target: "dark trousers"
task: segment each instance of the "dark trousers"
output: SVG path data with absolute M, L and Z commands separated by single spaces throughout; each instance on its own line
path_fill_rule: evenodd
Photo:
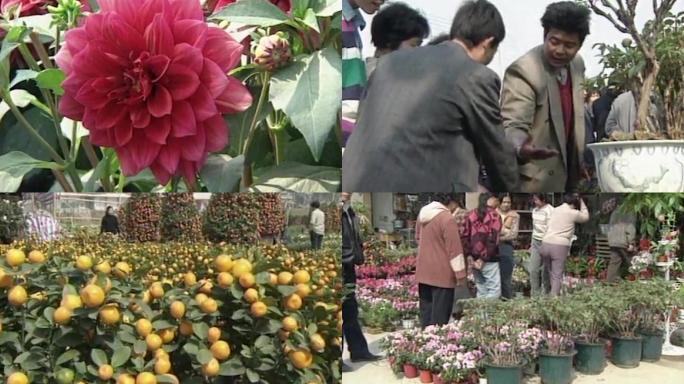
M 421 315 L 421 324 L 422 328 L 432 325 L 443 325 L 449 322 L 453 306 L 454 296 L 454 289 L 437 287 L 425 284 L 419 284 L 419 307 Z
M 323 235 L 318 234 L 314 233 L 316 232 L 310 231 L 310 234 L 311 246 L 313 250 L 321 249 L 323 237 Z
M 358 306 L 354 292 L 344 299 L 342 304 L 343 326 L 343 333 L 344 339 L 347 343 L 347 347 L 351 356 L 362 356 L 370 353 L 369 351 L 367 342 L 363 334 L 358 318 L 359 313 Z
M 513 251 L 514 249 L 512 243 L 506 242 L 502 242 L 499 246 L 500 261 L 499 265 L 501 281 L 501 296 L 505 299 L 513 299 L 512 276 L 514 266 Z
M 621 278 L 621 267 L 624 265 L 629 266 L 631 262 L 631 254 L 625 248 L 615 247 L 610 247 L 611 257 L 607 269 L 607 282 L 613 282 Z

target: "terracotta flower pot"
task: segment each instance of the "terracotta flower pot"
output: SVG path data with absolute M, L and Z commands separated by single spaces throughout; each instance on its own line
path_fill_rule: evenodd
M 405 377 L 411 379 L 418 377 L 418 371 L 416 366 L 411 364 L 406 363 L 408 364 L 404 364 L 403 368 L 403 372 Z
M 433 383 L 436 384 L 447 384 L 442 380 L 440 375 L 436 373 L 433 373 L 432 378 L 433 376 Z
M 419 372 L 419 375 L 421 383 L 423 383 L 428 384 L 433 382 L 433 379 L 432 372 L 428 370 L 424 370 L 422 368 Z

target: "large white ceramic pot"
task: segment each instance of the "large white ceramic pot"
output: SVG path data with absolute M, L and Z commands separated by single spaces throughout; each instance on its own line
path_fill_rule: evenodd
M 599 185 L 603 192 L 684 192 L 684 140 L 651 140 L 649 141 L 633 141 L 597 143 L 588 145 L 594 154 Z

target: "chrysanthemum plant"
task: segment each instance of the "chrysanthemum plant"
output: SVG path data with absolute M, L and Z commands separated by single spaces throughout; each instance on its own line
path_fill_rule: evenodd
M 341 163 L 338 116 L 341 84 L 341 61 L 339 50 L 341 2 L 330 0 L 8 0 L 2 2 L 0 68 L 0 191 L 35 190 L 72 191 L 220 191 L 259 190 L 338 191 Z

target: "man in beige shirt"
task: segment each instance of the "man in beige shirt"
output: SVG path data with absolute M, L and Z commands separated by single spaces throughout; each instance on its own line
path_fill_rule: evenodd
M 311 204 L 312 211 L 309 225 L 312 249 L 316 250 L 321 248 L 323 239 L 325 232 L 325 216 L 324 212 L 320 208 L 320 203 L 317 201 L 313 201 Z

